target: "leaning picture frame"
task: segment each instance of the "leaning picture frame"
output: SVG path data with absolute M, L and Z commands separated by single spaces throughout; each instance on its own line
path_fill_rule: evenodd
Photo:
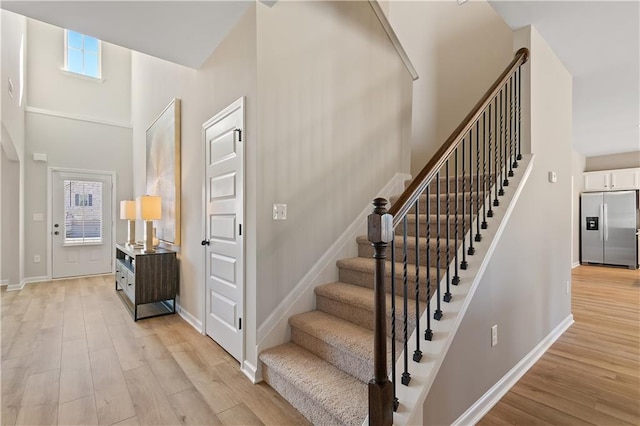
M 178 98 L 172 100 L 146 131 L 146 187 L 147 195 L 157 195 L 161 197 L 161 204 L 162 208 L 161 219 L 157 221 L 155 225 L 158 239 L 165 243 L 176 246 L 180 245 L 181 228 L 180 224 L 181 196 L 181 102 Z

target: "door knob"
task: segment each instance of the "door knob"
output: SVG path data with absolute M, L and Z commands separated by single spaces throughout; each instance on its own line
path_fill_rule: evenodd
M 54 234 L 55 235 L 59 235 L 59 231 L 55 231 Z
M 54 227 L 58 228 L 59 226 L 59 224 L 54 224 Z
M 210 241 L 208 240 L 202 240 L 201 243 L 202 247 L 203 246 L 207 245 L 208 246 L 210 245 Z

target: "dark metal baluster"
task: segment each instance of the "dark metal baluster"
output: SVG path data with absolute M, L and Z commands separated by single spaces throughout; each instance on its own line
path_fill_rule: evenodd
M 446 291 L 443 300 L 446 302 L 451 302 L 452 296 L 450 290 L 450 261 L 451 263 L 450 254 L 450 193 L 449 170 L 449 157 L 445 164 L 446 184 L 445 186 L 447 194 L 446 195 L 446 239 L 447 243 L 446 250 Z
M 462 150 L 462 156 L 461 160 L 462 170 L 462 195 L 461 193 L 462 209 L 461 215 L 462 221 L 462 234 L 461 232 L 462 240 L 462 261 L 459 267 L 463 270 L 466 270 L 468 266 L 466 259 L 465 240 L 466 236 L 465 232 L 466 210 L 466 184 L 465 161 L 465 138 L 463 138 L 461 142 Z
M 440 260 L 440 244 L 441 224 L 441 220 L 440 216 L 441 212 L 440 183 L 440 171 L 437 172 L 436 179 L 436 203 L 437 225 L 436 248 L 436 280 L 437 302 L 436 309 L 434 313 L 434 319 L 439 321 L 442 317 L 441 302 L 441 292 L 440 283 L 441 279 Z
M 416 334 L 416 349 L 413 355 L 413 361 L 418 362 L 422 359 L 422 353 L 420 349 L 420 341 L 419 320 L 420 316 L 419 301 L 419 284 L 420 270 L 419 237 L 419 197 L 415 204 L 415 276 L 415 296 Z
M 517 106 L 517 125 L 518 135 L 517 140 L 518 138 L 518 151 L 517 160 L 522 160 L 521 145 L 521 70 L 522 66 L 518 66 L 517 73 L 518 78 L 517 79 L 518 83 L 517 92 L 517 98 L 516 102 Z
M 430 213 L 431 212 L 430 201 L 430 182 L 426 188 L 426 215 L 427 219 L 426 226 L 427 226 L 426 231 L 427 246 L 426 251 L 426 295 L 427 301 L 426 314 L 427 322 L 424 339 L 430 341 L 432 341 L 433 333 L 431 329 L 431 285 L 430 260 L 431 244 L 430 240 L 431 236 Z
M 476 180 L 475 184 L 476 194 L 475 208 L 476 212 L 476 230 L 475 241 L 479 243 L 482 239 L 480 232 L 480 200 L 480 153 L 479 134 L 480 136 L 479 127 L 480 123 L 479 118 L 476 122 Z M 484 112 L 483 117 L 484 119 Z
M 407 226 L 408 228 L 407 216 L 405 215 L 403 219 L 403 301 L 404 317 L 403 330 L 404 336 L 403 340 L 404 344 L 404 370 L 401 381 L 403 385 L 408 385 L 410 381 L 410 374 L 408 371 L 408 264 L 407 253 L 408 249 L 407 244 Z M 393 280 L 396 277 L 392 277 Z
M 395 238 L 391 245 L 391 322 L 391 360 L 392 358 L 391 366 L 393 389 L 393 410 L 396 412 L 399 406 L 399 401 L 396 395 L 396 342 L 396 304 L 395 295 L 396 297 L 395 288 Z
M 489 105 L 489 117 L 488 121 L 489 129 L 489 144 L 488 155 L 489 159 L 488 164 L 489 193 L 489 199 L 488 203 L 489 205 L 489 209 L 487 212 L 487 217 L 492 218 L 494 213 L 492 208 L 491 197 L 491 183 L 492 179 L 491 172 L 491 167 L 493 162 L 492 159 L 492 146 L 493 136 L 491 123 L 492 113 L 492 106 L 493 100 Z
M 510 138 L 510 123 L 507 122 L 508 118 L 509 107 L 507 101 L 509 97 L 509 87 L 508 82 L 505 85 L 504 110 L 505 120 L 505 126 L 504 145 L 503 147 L 504 151 L 504 155 L 502 167 L 504 168 L 503 177 L 504 175 L 503 187 L 507 187 L 509 185 L 508 174 L 508 164 L 510 163 L 508 155 L 508 146 Z
M 486 166 L 487 149 L 486 140 L 488 136 L 487 134 L 486 121 L 486 109 L 483 115 L 483 122 L 482 161 L 483 165 L 482 170 L 482 197 L 483 217 L 483 221 L 481 227 L 483 229 L 487 229 L 488 225 L 487 221 L 486 194 L 487 181 Z M 489 119 L 490 122 L 490 116 Z
M 458 285 L 460 281 L 458 267 L 459 256 L 458 253 L 458 240 L 459 234 L 458 228 L 459 224 L 458 219 L 459 215 L 458 206 L 459 201 L 458 198 L 458 183 L 459 179 L 458 170 L 458 148 L 456 148 L 454 152 L 454 159 L 455 189 L 455 215 L 454 224 L 455 228 L 454 233 L 455 241 L 454 239 L 455 255 L 454 267 L 455 269 L 454 276 L 452 280 L 452 285 Z
M 508 177 L 514 177 L 513 167 L 513 163 L 515 160 L 515 151 L 514 147 L 515 139 L 515 125 L 514 102 L 514 98 L 515 96 L 513 84 L 514 79 L 514 75 L 512 74 L 509 81 L 509 123 L 510 130 L 509 149 L 509 170 Z
M 469 135 L 469 246 L 467 252 L 468 255 L 475 255 L 475 249 L 473 246 L 473 239 L 474 241 L 473 232 L 473 174 L 472 157 L 473 147 L 473 132 L 470 128 Z
M 504 122 L 503 111 L 503 94 L 504 88 L 502 88 L 499 95 L 499 100 L 500 104 L 499 108 L 500 118 L 500 131 L 499 142 L 500 146 L 499 150 L 500 178 L 499 176 L 500 184 L 500 188 L 498 192 L 499 197 L 504 195 L 503 182 L 501 178 L 503 174 L 502 170 L 504 162 L 503 161 L 503 149 L 504 129 L 504 125 L 503 120 Z M 493 205 L 497 205 L 495 202 L 495 200 Z M 495 170 L 498 171 L 498 169 Z

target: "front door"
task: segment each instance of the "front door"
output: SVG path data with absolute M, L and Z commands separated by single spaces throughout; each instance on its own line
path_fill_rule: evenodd
M 51 187 L 52 237 L 52 278 L 60 278 L 110 273 L 112 269 L 112 222 L 112 174 L 59 171 L 55 169 L 52 173 Z
M 244 294 L 244 258 L 242 229 L 244 206 L 243 192 L 244 188 L 243 111 L 243 97 L 203 124 L 203 135 L 205 146 L 205 219 L 206 238 L 203 242 L 206 246 L 205 266 L 206 282 L 205 314 L 205 332 L 240 362 L 242 356 L 243 340 L 242 325 Z

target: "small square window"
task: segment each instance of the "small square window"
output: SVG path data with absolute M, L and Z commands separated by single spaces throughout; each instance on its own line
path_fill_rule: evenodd
M 96 78 L 101 78 L 101 43 L 99 39 L 69 30 L 65 30 L 65 69 L 70 72 Z

